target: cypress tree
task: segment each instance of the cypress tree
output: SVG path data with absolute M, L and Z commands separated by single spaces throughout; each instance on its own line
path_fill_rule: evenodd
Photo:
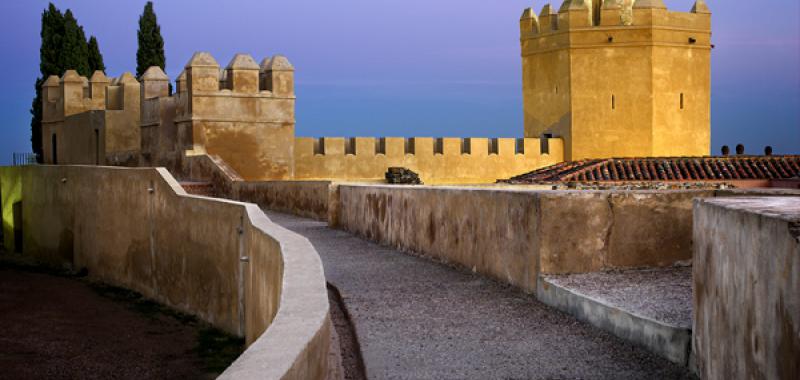
M 137 62 L 137 77 L 139 77 L 151 66 L 158 66 L 165 70 L 165 62 L 164 43 L 153 7 L 152 1 L 148 1 L 145 6 L 143 13 L 139 19 L 139 29 L 137 35 L 138 39 Z
M 42 159 L 41 125 L 42 119 L 42 95 L 41 86 L 50 75 L 62 76 L 67 69 L 76 69 L 80 75 L 89 77 L 96 70 L 106 70 L 100 53 L 96 38 L 92 37 L 87 43 L 83 29 L 78 23 L 71 11 L 67 10 L 64 14 L 51 3 L 42 14 L 40 57 L 40 72 L 41 76 L 36 79 L 35 86 L 36 96 L 33 100 L 31 110 L 31 139 L 32 151 L 37 154 L 38 160 Z
M 88 46 L 82 26 L 78 25 L 77 21 L 72 14 L 71 10 L 67 10 L 64 15 L 64 31 L 60 53 L 62 66 L 63 70 L 74 69 L 82 76 L 91 76 L 88 57 Z
M 64 17 L 61 12 L 51 2 L 48 7 L 42 14 L 41 24 L 40 69 L 41 76 L 36 79 L 35 86 L 36 97 L 34 98 L 30 112 L 32 116 L 31 123 L 31 144 L 33 153 L 37 154 L 37 158 L 41 163 L 42 155 L 41 125 L 42 115 L 42 96 L 41 85 L 48 76 L 53 75 L 61 75 L 63 70 L 63 65 L 61 53 L 62 47 L 62 37 L 64 33 Z
M 97 70 L 105 72 L 105 67 L 103 57 L 99 50 L 99 46 L 97 40 L 94 36 L 91 36 L 88 43 L 88 59 L 89 71 L 92 73 Z

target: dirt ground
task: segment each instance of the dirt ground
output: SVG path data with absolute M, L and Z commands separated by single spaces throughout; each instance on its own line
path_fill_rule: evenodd
M 135 293 L 116 288 L 91 283 L 84 279 L 34 272 L 29 269 L 0 263 L 0 378 L 13 379 L 196 379 L 215 378 L 242 350 L 241 340 L 227 336 L 190 317 L 173 312 L 143 299 Z

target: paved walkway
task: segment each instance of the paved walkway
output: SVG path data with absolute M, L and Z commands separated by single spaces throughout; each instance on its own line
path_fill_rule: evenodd
M 545 306 L 529 295 L 479 276 L 371 243 L 344 232 L 330 229 L 322 222 L 269 212 L 272 220 L 308 238 L 320 253 L 328 281 L 338 288 L 354 322 L 360 343 L 368 377 L 372 379 L 398 378 L 413 379 L 670 379 L 691 377 L 686 370 L 648 352 Z

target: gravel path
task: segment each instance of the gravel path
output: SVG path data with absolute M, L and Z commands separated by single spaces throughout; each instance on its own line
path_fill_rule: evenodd
M 322 222 L 269 212 L 271 220 L 307 237 L 320 253 L 328 281 L 338 288 L 355 325 L 368 377 L 374 379 L 668 379 L 692 378 L 688 371 L 648 352 L 545 306 L 524 293 L 479 276 L 371 243 L 344 232 L 330 229 Z
M 585 295 L 621 309 L 674 326 L 685 328 L 692 328 L 692 267 L 672 267 L 641 270 L 634 270 L 567 275 L 563 276 L 548 276 L 546 280 L 580 294 Z

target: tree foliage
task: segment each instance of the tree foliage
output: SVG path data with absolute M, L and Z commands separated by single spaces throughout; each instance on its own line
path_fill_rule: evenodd
M 41 131 L 42 115 L 42 95 L 41 86 L 48 77 L 52 75 L 61 76 L 66 70 L 73 69 L 83 76 L 90 76 L 94 70 L 105 70 L 97 41 L 94 37 L 87 43 L 84 31 L 70 10 L 63 13 L 51 3 L 43 12 L 41 20 L 40 75 L 36 80 L 35 85 L 36 96 L 32 102 L 31 113 L 31 139 L 32 151 L 37 154 L 40 160 L 42 156 L 42 135 Z
M 99 49 L 99 45 L 95 36 L 91 36 L 88 43 L 88 59 L 89 71 L 93 73 L 96 71 L 101 71 L 105 72 L 105 67 L 103 57 Z
M 165 70 L 165 60 L 164 43 L 153 7 L 153 3 L 149 0 L 145 6 L 142 14 L 139 19 L 139 29 L 137 35 L 138 39 L 137 62 L 137 70 L 136 74 L 139 78 L 150 66 L 158 66 Z

